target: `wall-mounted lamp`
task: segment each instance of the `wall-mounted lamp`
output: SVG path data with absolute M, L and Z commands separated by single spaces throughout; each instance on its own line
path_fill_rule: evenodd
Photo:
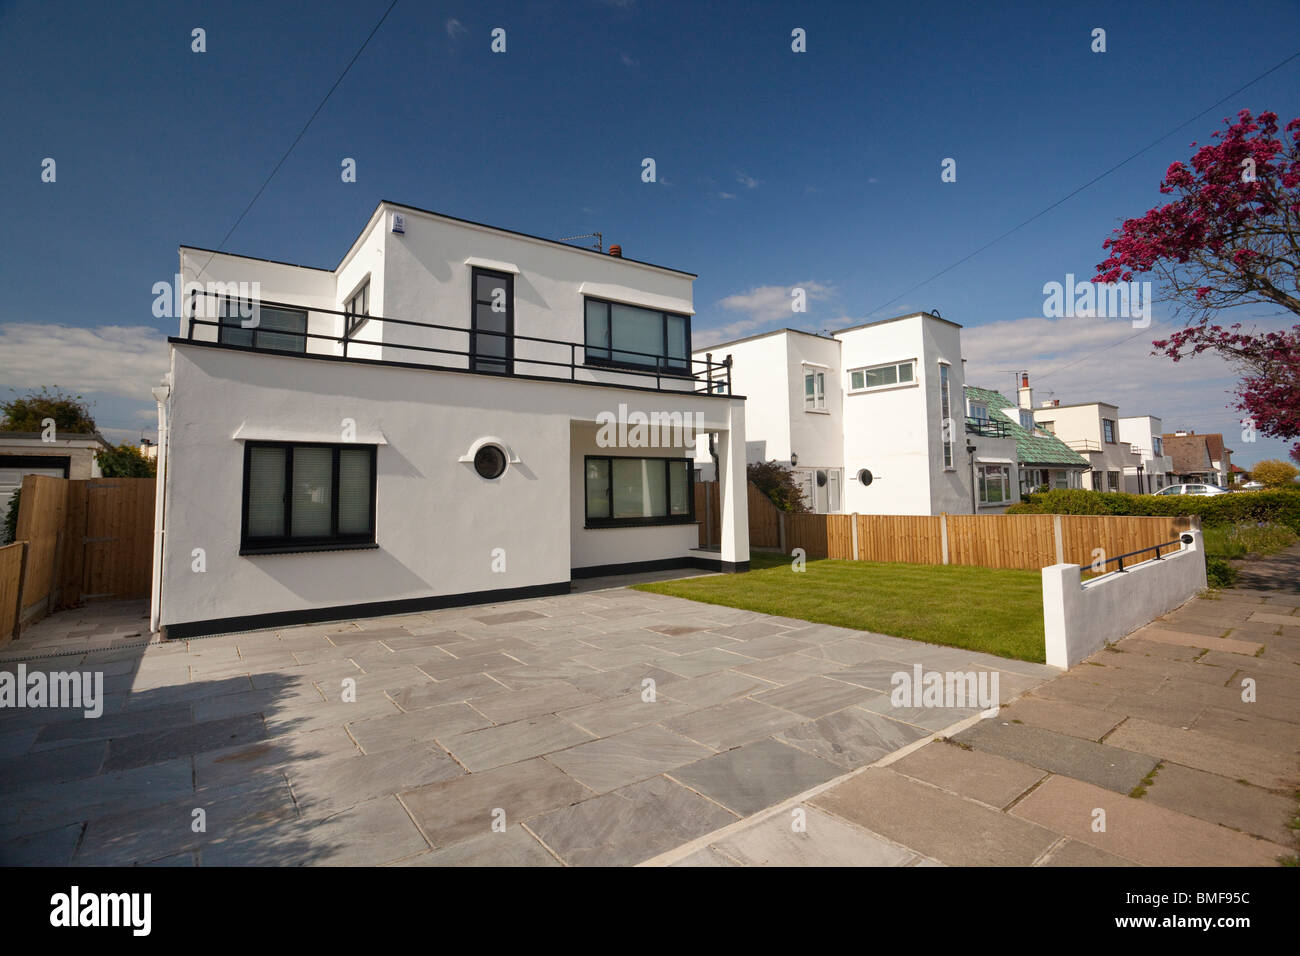
M 792 467 L 797 466 L 798 462 L 798 457 L 797 453 L 792 452 L 790 458 L 790 462 Z

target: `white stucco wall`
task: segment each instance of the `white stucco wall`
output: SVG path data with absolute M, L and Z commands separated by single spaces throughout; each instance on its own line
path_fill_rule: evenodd
M 703 416 L 705 427 L 724 432 L 731 426 L 732 399 L 699 395 L 672 395 L 424 369 L 410 369 L 182 345 L 173 348 L 161 612 L 161 625 L 568 582 L 573 566 L 682 556 L 695 535 L 694 525 L 636 529 L 606 539 L 574 529 L 575 476 L 582 458 L 571 449 L 571 421 L 590 421 L 622 402 Z M 239 556 L 244 446 L 235 436 L 291 441 L 340 441 L 342 419 L 354 419 L 358 443 L 382 441 L 377 454 L 376 550 Z M 460 459 L 478 438 L 499 437 L 519 459 L 498 481 L 485 481 Z M 506 572 L 492 571 L 492 548 L 506 550 Z M 194 548 L 204 549 L 207 571 L 191 571 Z
M 1070 667 L 1111 643 L 1178 607 L 1207 587 L 1203 539 L 1200 531 L 1183 532 L 1192 539 L 1178 552 L 1132 566 L 1124 572 L 1115 572 L 1081 583 L 1081 567 L 1073 564 L 1058 564 L 1041 569 L 1047 664 L 1064 669 Z

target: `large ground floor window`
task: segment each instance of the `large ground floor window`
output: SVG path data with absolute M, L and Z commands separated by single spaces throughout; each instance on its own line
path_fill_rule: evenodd
M 693 477 L 691 463 L 688 459 L 587 456 L 584 462 L 586 527 L 611 527 L 694 522 Z
M 1011 497 L 1011 471 L 1010 466 L 1002 465 L 978 465 L 978 492 L 980 504 L 1002 504 L 1008 502 Z
M 376 474 L 376 445 L 249 442 L 245 444 L 241 553 L 269 553 L 374 546 L 375 540 Z

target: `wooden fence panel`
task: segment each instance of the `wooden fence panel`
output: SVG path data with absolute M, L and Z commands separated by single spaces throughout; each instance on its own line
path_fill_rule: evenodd
M 853 519 L 851 515 L 836 514 L 825 516 L 827 528 L 827 557 L 834 559 L 841 559 L 850 560 L 854 559 L 853 546 L 853 530 L 852 525 Z
M 50 599 L 57 586 L 56 563 L 59 558 L 66 521 L 67 480 L 61 478 L 27 475 L 24 479 L 15 540 L 28 542 L 27 562 L 22 589 L 21 621 L 26 624 L 36 621 L 53 609 Z
M 151 582 L 154 482 L 149 479 L 92 479 L 86 481 L 84 583 L 81 597 L 85 600 L 143 597 L 149 595 Z
M 748 519 L 750 542 L 751 547 L 766 548 L 780 548 L 780 512 L 768 497 L 754 483 L 748 482 Z
M 6 646 L 16 635 L 19 619 L 21 590 L 25 555 L 27 547 L 27 542 L 19 541 L 0 548 L 0 647 Z
M 786 530 L 786 551 L 791 554 L 795 548 L 802 548 L 808 558 L 828 558 L 828 518 L 837 516 L 817 514 L 787 514 L 785 518 Z
M 941 518 L 936 516 L 878 515 L 858 515 L 858 559 L 868 561 L 943 564 Z
M 1094 561 L 1094 549 L 1102 549 L 1105 559 L 1172 541 L 1182 532 L 1196 526 L 1195 519 L 1184 517 L 1062 515 L 1063 561 L 1078 564 L 1087 570 Z M 1130 560 L 1129 564 L 1149 559 L 1153 555 L 1142 555 Z M 1108 572 L 1116 569 L 1112 562 L 1105 567 Z
M 1052 515 L 948 515 L 948 533 L 949 563 L 1008 569 L 1036 570 L 1055 563 L 1054 519 Z

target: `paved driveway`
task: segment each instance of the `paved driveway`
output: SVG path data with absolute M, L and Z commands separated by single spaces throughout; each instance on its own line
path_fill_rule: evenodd
M 1004 702 L 1041 682 L 1051 671 L 1039 665 L 611 587 L 537 600 L 142 646 L 142 608 L 120 606 L 55 615 L 0 655 L 0 670 L 101 671 L 105 690 L 104 716 L 92 720 L 71 709 L 0 709 L 0 863 L 113 865 L 342 864 L 634 864 L 675 850 L 974 717 L 975 708 L 890 706 L 891 675 L 903 670 L 996 672 Z M 866 862 L 912 865 L 926 855 L 902 850 Z M 63 655 L 18 661 L 38 651 Z

